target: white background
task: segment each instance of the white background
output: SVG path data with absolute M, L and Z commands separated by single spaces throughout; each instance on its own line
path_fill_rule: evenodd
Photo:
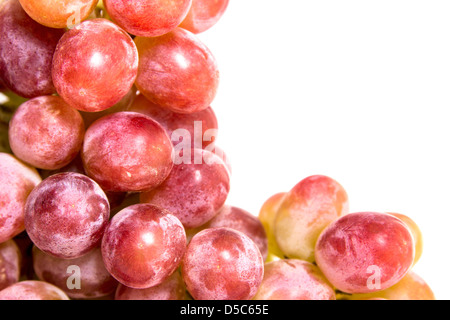
M 433 289 L 438 299 L 449 299 L 450 239 L 450 124 L 448 111 L 450 107 L 450 1 L 379 0 L 375 1 L 299 0 L 231 0 L 227 12 L 216 26 L 199 36 L 217 58 L 221 74 L 220 89 L 213 106 L 219 121 L 218 145 L 230 156 L 233 168 L 232 183 L 228 204 L 241 207 L 257 215 L 261 206 L 267 198 L 278 192 L 287 191 L 305 177 L 315 174 L 328 175 L 342 184 L 349 195 L 351 211 L 387 211 L 403 213 L 413 218 L 422 230 L 425 243 L 423 256 L 414 269 Z

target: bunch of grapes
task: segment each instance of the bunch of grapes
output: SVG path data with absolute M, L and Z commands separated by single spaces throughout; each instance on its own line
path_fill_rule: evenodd
M 231 168 L 225 154 L 216 144 L 218 124 L 212 105 L 219 87 L 219 68 L 213 54 L 197 36 L 217 23 L 228 7 L 228 0 L 102 0 L 0 0 L 0 236 L 0 299 L 35 299 L 50 300 L 91 299 L 142 300 L 238 300 L 433 299 L 433 293 L 423 280 L 410 270 L 422 254 L 421 232 L 412 220 L 401 214 L 369 212 L 349 214 L 347 193 L 339 183 L 325 176 L 312 176 L 303 180 L 289 192 L 277 194 L 266 201 L 258 215 L 226 203 L 230 188 Z

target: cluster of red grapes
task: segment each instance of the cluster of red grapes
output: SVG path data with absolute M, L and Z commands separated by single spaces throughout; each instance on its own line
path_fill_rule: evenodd
M 229 0 L 102 0 L 0 0 L 0 88 L 7 99 L 1 100 L 0 153 L 0 299 L 234 300 L 377 299 L 432 299 L 433 292 L 411 269 L 420 256 L 422 243 L 420 231 L 412 220 L 403 215 L 371 212 L 349 214 L 347 194 L 337 182 L 325 176 L 312 176 L 303 180 L 289 192 L 275 195 L 266 201 L 258 216 L 226 203 L 230 187 L 231 169 L 222 151 L 215 144 L 218 126 L 212 106 L 219 84 L 219 70 L 214 56 L 196 35 L 212 27 L 225 12 Z

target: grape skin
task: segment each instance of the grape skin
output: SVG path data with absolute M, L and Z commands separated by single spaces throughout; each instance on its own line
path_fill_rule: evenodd
M 49 170 L 55 170 L 64 167 L 74 160 L 81 148 L 85 132 L 84 124 L 81 116 L 78 111 L 70 106 L 61 98 L 57 96 L 42 96 L 27 101 L 20 106 L 14 114 L 10 122 L 9 129 L 9 140 L 10 146 L 15 155 L 22 160 L 37 168 Z
M 49 283 L 41 281 L 33 280 L 27 280 L 18 282 L 0 291 L 0 300 L 71 300 L 62 290 L 55 286 Z
M 209 0 L 193 0 L 192 5 L 186 17 L 180 25 L 180 27 L 190 31 L 196 34 L 201 33 L 213 27 L 221 18 L 225 12 L 228 7 L 229 0 L 217 0 L 213 1 Z
M 29 194 L 42 180 L 36 169 L 25 164 L 12 155 L 4 153 L 0 153 L 0 197 L 2 204 L 0 207 L 0 243 L 7 241 L 25 230 L 24 219 L 25 212 L 24 210 L 26 201 Z
M 258 247 L 249 237 L 239 231 L 227 228 L 209 228 L 200 232 L 193 237 L 190 242 L 182 263 L 182 274 L 188 290 L 195 300 L 248 300 L 253 298 L 262 282 L 264 270 L 264 262 Z
M 106 195 L 96 182 L 82 174 L 68 172 L 53 175 L 46 179 L 30 193 L 25 206 L 25 226 L 28 234 L 35 245 L 44 252 L 63 259 L 71 259 L 80 257 L 88 252 L 100 243 L 110 215 L 110 206 Z
M 21 253 L 15 241 L 11 239 L 4 242 L 0 244 L 0 290 L 1 290 L 19 281 L 20 277 L 21 267 Z

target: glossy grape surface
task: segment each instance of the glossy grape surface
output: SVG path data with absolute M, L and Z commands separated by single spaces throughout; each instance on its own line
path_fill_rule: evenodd
M 373 212 L 360 212 L 346 215 L 336 220 L 324 230 L 317 241 L 315 255 L 317 264 L 329 281 L 340 291 L 348 293 L 366 293 L 384 290 L 394 285 L 404 277 L 412 266 L 414 259 L 414 239 L 408 227 L 399 219 L 388 214 Z
M 130 36 L 116 25 L 103 17 L 85 21 L 65 33 L 59 42 L 54 54 L 52 68 L 52 78 L 58 94 L 71 106 L 81 111 L 96 112 L 108 109 L 121 100 L 130 91 L 136 78 L 138 65 L 138 53 L 135 45 Z
M 169 32 L 178 26 L 186 16 L 191 5 L 192 0 L 173 0 L 169 1 L 161 0 L 136 0 L 132 1 L 126 0 L 104 0 L 105 7 L 112 20 L 128 32 L 136 36 L 151 37 L 160 36 Z
M 125 208 L 113 217 L 106 231 L 102 241 L 102 253 L 106 268 L 119 282 L 128 287 L 143 289 L 159 285 L 167 279 L 176 269 L 180 263 L 186 249 L 186 234 L 181 222 L 171 213 L 153 205 L 145 204 L 137 204 Z
M 93 123 L 87 130 L 82 150 L 82 157 L 86 173 L 101 185 L 105 191 L 122 192 L 138 192 L 151 190 L 162 183 L 168 176 L 173 166 L 172 152 L 173 146 L 163 127 L 151 118 L 143 114 L 132 112 L 119 112 L 101 118 Z
M 182 28 L 178 28 L 163 36 L 152 38 L 137 37 L 134 39 L 139 53 L 139 66 L 136 85 L 140 92 L 152 102 L 163 107 L 179 113 L 189 113 L 198 112 L 209 107 L 216 96 L 219 83 L 219 72 L 216 60 L 211 52 L 194 34 Z

